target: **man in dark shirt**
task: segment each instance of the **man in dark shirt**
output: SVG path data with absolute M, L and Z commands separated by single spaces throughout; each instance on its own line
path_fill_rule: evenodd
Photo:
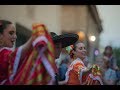
M 55 57 L 56 59 L 59 58 L 62 48 L 64 48 L 75 43 L 79 38 L 80 37 L 76 34 L 71 33 L 69 34 L 57 35 L 56 33 L 52 32 L 50 32 L 50 33 L 52 37 L 52 39 L 55 45 Z M 58 72 L 56 72 L 55 75 L 56 81 L 56 85 L 58 85 Z

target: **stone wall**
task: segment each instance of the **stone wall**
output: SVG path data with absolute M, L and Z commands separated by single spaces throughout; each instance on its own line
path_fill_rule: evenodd
M 59 5 L 0 5 L 0 19 L 6 19 L 11 21 L 15 23 L 17 23 L 15 22 L 19 23 L 27 28 L 31 30 L 31 27 L 32 23 L 37 22 L 43 23 L 48 27 L 49 31 L 53 31 L 59 34 L 61 33 L 60 30 L 61 32 L 60 21 L 60 12 L 61 14 L 60 9 L 61 9 Z

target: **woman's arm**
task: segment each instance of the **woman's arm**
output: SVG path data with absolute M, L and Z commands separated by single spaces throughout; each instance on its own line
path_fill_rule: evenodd
M 22 46 L 21 59 L 25 58 L 22 56 L 26 55 L 26 53 L 33 49 L 32 43 L 33 39 L 33 37 L 30 37 L 28 41 L 24 44 Z
M 84 75 L 88 74 L 92 72 L 92 66 L 89 66 L 89 67 L 83 70 L 82 71 L 83 75 Z

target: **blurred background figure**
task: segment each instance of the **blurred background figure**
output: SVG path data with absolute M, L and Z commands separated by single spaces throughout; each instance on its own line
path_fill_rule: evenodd
M 110 46 L 106 46 L 104 51 L 103 54 L 104 56 L 108 57 L 108 58 L 110 62 L 109 65 L 110 63 L 110 68 L 115 70 L 119 70 L 119 69 L 117 65 L 117 61 L 115 56 L 114 58 L 112 47 Z
M 95 60 L 94 64 L 96 64 L 100 66 L 101 69 L 103 65 L 103 58 L 102 60 L 103 56 L 104 55 L 98 55 Z
M 56 59 L 55 62 L 57 66 L 57 68 L 59 68 L 61 64 L 68 54 L 65 49 L 66 48 L 62 48 L 61 52 L 60 53 L 59 58 Z
M 67 55 L 64 60 L 63 59 L 61 65 L 60 63 L 59 72 L 59 81 L 61 81 L 65 80 L 65 73 L 66 73 L 69 66 L 71 62 L 71 59 L 69 55 Z
M 75 43 L 78 39 L 79 36 L 76 34 L 71 34 L 73 33 L 69 34 L 71 33 L 67 34 L 58 35 L 54 32 L 50 32 L 51 36 L 55 46 L 55 60 L 56 58 L 55 63 L 57 67 L 57 72 L 54 74 L 56 74 L 55 77 L 56 81 L 55 84 L 58 85 L 59 75 L 59 69 L 58 71 L 61 61 L 58 61 L 62 59 L 61 58 L 62 53 L 60 52 L 62 52 L 62 48 L 64 48 Z
M 105 56 L 101 59 L 103 59 L 102 70 L 103 79 L 102 77 L 104 85 L 116 85 L 117 80 L 116 71 L 110 67 L 110 62 L 108 57 Z
M 115 57 L 114 54 L 113 50 L 111 46 L 106 46 L 103 54 L 104 56 L 108 57 L 110 66 L 110 68 L 116 71 L 117 81 L 118 83 L 120 80 L 120 72 L 119 68 L 117 64 L 117 58 L 119 57 Z

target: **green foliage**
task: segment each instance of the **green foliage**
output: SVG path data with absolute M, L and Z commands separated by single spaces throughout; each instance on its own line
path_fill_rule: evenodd
M 117 64 L 120 69 L 120 48 L 113 48 L 113 52 L 117 60 Z

